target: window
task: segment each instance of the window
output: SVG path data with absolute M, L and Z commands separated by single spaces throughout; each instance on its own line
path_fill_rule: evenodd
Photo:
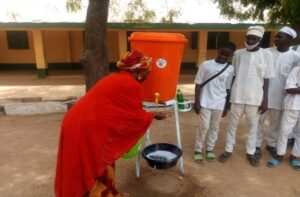
M 198 32 L 191 32 L 191 49 L 197 49 L 198 47 Z
M 261 41 L 261 47 L 264 48 L 268 48 L 270 44 L 270 42 L 271 32 L 265 32 Z
M 208 32 L 208 38 L 207 45 L 207 49 L 216 49 L 221 45 L 224 43 L 229 41 L 229 32 Z
M 6 33 L 7 35 L 8 49 L 29 49 L 28 36 L 27 31 L 7 31 Z

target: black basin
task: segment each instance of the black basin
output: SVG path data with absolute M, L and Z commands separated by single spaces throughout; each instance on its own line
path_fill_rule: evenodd
M 176 146 L 172 144 L 164 143 L 156 143 L 158 144 L 153 144 L 148 146 L 143 149 L 142 154 L 143 157 L 152 168 L 161 169 L 167 169 L 175 166 L 182 155 L 182 150 Z

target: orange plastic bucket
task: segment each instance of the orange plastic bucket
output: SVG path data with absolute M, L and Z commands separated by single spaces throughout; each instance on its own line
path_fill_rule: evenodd
M 133 32 L 129 38 L 132 50 L 136 50 L 142 52 L 147 56 L 152 57 L 152 64 L 151 62 L 152 69 L 151 73 L 143 84 L 143 101 L 154 101 L 154 94 L 159 93 L 158 101 L 161 102 L 167 101 L 175 98 L 176 90 L 179 77 L 180 69 L 184 47 L 187 41 L 183 34 L 175 33 L 147 32 Z

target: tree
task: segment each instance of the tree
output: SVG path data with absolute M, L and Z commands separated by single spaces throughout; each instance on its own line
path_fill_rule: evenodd
M 300 11 L 299 13 L 300 5 L 300 0 L 259 0 L 261 1 L 253 0 L 215 0 L 219 5 L 220 11 L 221 9 L 221 14 L 226 16 L 230 18 L 233 18 L 241 20 L 251 19 L 255 20 L 256 19 L 270 23 L 271 25 L 278 24 L 288 24 L 292 25 L 295 29 L 300 30 Z
M 109 6 L 109 0 L 89 0 L 85 24 L 84 41 L 84 46 L 82 55 L 80 60 L 83 66 L 84 71 L 85 75 L 86 91 L 87 91 L 100 79 L 109 73 L 109 64 L 107 47 L 106 43 L 107 33 L 107 22 Z M 66 6 L 71 11 L 76 11 L 81 8 L 81 0 L 68 0 Z
M 81 58 L 81 62 L 83 66 L 85 75 L 86 91 L 87 91 L 100 79 L 109 73 L 109 64 L 107 47 L 106 43 L 107 21 L 108 17 L 109 9 L 114 13 L 116 13 L 118 3 L 116 2 L 121 0 L 111 0 L 89 0 L 85 24 L 84 41 L 84 47 L 83 52 Z M 147 8 L 144 0 L 131 0 L 128 4 L 128 8 L 125 12 L 125 18 L 124 22 L 152 22 L 156 16 L 154 11 Z M 66 7 L 69 12 L 75 12 L 82 9 L 82 4 L 81 0 L 67 0 Z M 180 12 L 175 9 L 170 9 L 166 17 L 161 21 L 166 22 L 173 22 L 173 18 L 179 16 Z
M 168 10 L 167 15 L 164 17 L 162 17 L 161 22 L 164 23 L 172 23 L 174 19 L 175 18 L 179 16 L 180 14 L 181 16 L 181 14 L 180 10 L 173 9 L 169 9 L 171 10 Z
M 152 10 L 148 8 L 144 0 L 131 0 L 128 4 L 124 16 L 124 22 L 133 23 L 147 23 L 154 22 L 156 18 L 156 14 L 155 10 Z M 167 12 L 165 16 L 161 17 L 160 22 L 165 23 L 172 23 L 174 19 L 175 18 L 181 15 L 180 9 L 174 8 L 169 9 L 166 5 L 169 3 L 165 1 Z M 116 7 L 111 6 L 110 10 L 114 10 Z M 118 0 L 115 0 L 111 2 L 115 2 Z
M 154 20 L 156 16 L 155 12 L 154 11 L 147 8 L 145 3 L 144 0 L 132 0 L 132 1 L 128 3 L 128 8 L 125 12 L 125 18 L 124 22 L 132 23 L 141 22 L 150 22 Z
M 82 7 L 81 0 L 68 0 L 66 3 L 66 8 L 68 12 L 76 12 L 82 9 Z
M 89 2 L 85 24 L 84 41 L 84 47 L 83 52 L 81 58 L 81 62 L 83 65 L 85 74 L 86 90 L 88 90 L 100 79 L 109 73 L 109 64 L 107 47 L 106 43 L 107 33 L 107 20 L 108 16 L 109 0 L 89 0 Z

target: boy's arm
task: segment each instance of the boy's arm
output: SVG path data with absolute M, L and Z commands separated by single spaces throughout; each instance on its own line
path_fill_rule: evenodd
M 298 66 L 294 68 L 293 68 L 288 77 L 286 81 L 285 88 L 287 93 L 292 94 L 300 94 L 300 80 L 299 82 L 300 74 L 300 67 Z
M 294 88 L 286 89 L 286 92 L 290 94 L 300 94 L 300 87 L 296 88 Z
M 268 107 L 268 95 L 269 79 L 267 78 L 264 79 L 263 92 L 263 98 L 260 108 L 259 106 L 259 110 L 261 111 L 261 114 L 265 113 L 267 111 Z
M 224 108 L 223 112 L 222 117 L 225 117 L 227 114 L 230 108 L 230 92 L 231 94 L 230 89 L 226 89 L 227 94 Z
M 265 113 L 267 111 L 268 107 L 268 94 L 269 82 L 269 78 L 272 78 L 276 76 L 274 67 L 274 63 L 273 59 L 272 54 L 270 51 L 266 50 L 265 49 L 265 53 L 263 57 L 265 62 L 267 63 L 267 67 L 265 76 L 264 77 L 263 94 L 263 99 L 260 107 L 259 108 L 261 114 Z
M 230 97 L 231 91 L 235 78 L 235 76 L 233 72 L 231 76 L 230 75 L 230 79 L 229 79 L 227 84 L 226 85 L 226 91 L 227 93 L 224 107 L 222 117 L 225 117 L 230 109 Z
M 195 97 L 194 110 L 198 115 L 201 107 L 200 106 L 200 98 L 201 86 L 200 84 L 196 84 L 195 87 Z
M 200 96 L 201 88 L 201 84 L 204 82 L 206 69 L 205 62 L 201 64 L 198 69 L 195 80 L 194 83 L 195 81 L 195 96 L 194 111 L 198 114 L 199 114 L 200 108 Z

